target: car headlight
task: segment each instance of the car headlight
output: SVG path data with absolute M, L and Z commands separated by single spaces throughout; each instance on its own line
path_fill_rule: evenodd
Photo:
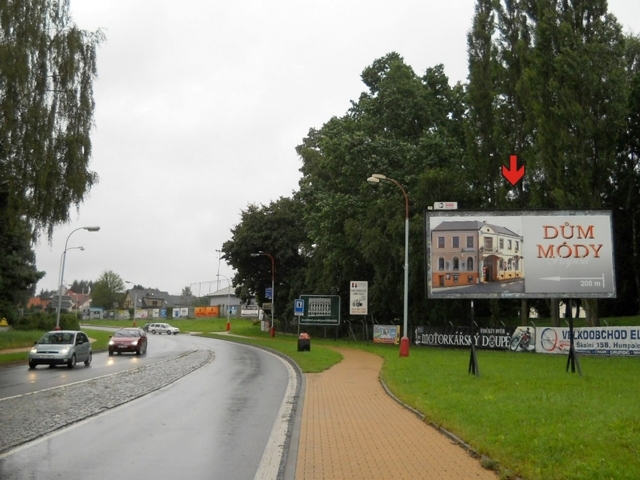
M 31 349 L 30 353 L 35 354 L 38 352 L 36 347 L 35 347 Z
M 110 345 L 114 345 L 114 341 L 112 340 L 110 340 L 108 344 Z
M 134 346 L 136 346 L 138 342 L 137 340 L 135 341 L 133 341 L 132 344 Z
M 64 348 L 60 350 L 59 353 L 64 355 L 65 354 L 69 353 L 69 348 Z

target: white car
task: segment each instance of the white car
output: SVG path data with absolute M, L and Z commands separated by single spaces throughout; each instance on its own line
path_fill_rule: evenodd
M 152 323 L 148 328 L 148 332 L 155 334 L 160 334 L 165 333 L 169 335 L 173 334 L 176 335 L 180 333 L 180 329 L 172 326 L 166 323 Z

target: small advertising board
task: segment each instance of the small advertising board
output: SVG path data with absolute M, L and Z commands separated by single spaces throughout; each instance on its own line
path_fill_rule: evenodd
M 300 317 L 299 324 L 311 326 L 336 326 L 340 324 L 340 297 L 337 295 L 302 295 L 301 299 L 304 303 L 304 309 L 303 313 Z
M 597 298 L 616 298 L 614 269 L 611 212 L 603 210 L 559 211 L 521 211 L 469 212 L 440 210 L 425 212 L 425 224 L 427 244 L 428 294 L 429 298 L 556 298 L 560 297 Z
M 368 281 L 350 281 L 350 315 L 368 315 Z

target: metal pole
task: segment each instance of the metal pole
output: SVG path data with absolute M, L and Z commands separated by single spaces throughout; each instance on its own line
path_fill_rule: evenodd
M 275 337 L 275 279 L 275 261 L 272 255 L 269 254 L 272 264 L 272 304 L 271 308 L 272 316 L 271 328 L 270 333 L 271 337 Z
M 219 284 L 220 268 L 220 256 L 221 250 L 216 250 L 216 252 L 218 252 L 218 272 L 217 279 L 217 292 L 220 288 Z
M 229 278 L 223 275 L 222 276 L 227 280 L 228 284 L 227 304 L 226 309 L 227 307 L 227 319 L 226 330 L 228 331 L 231 329 L 230 322 L 230 282 Z M 218 278 L 221 274 L 218 273 Z
M 275 317 L 275 261 L 274 256 L 270 254 L 259 250 L 259 253 L 252 253 L 251 256 L 254 257 L 262 255 L 267 256 L 271 259 L 272 269 L 272 286 L 271 293 L 272 297 L 271 308 L 272 315 L 271 316 L 271 323 L 270 336 L 273 337 L 275 336 L 274 315 Z
M 63 280 L 64 276 L 64 269 L 66 261 L 66 255 L 68 244 L 69 239 L 73 233 L 79 230 L 98 231 L 101 227 L 81 227 L 72 231 L 68 236 L 65 243 L 65 247 L 63 252 L 62 263 L 60 271 L 59 280 L 59 296 L 57 309 L 56 316 L 56 323 L 55 330 L 60 330 L 60 313 L 61 309 L 62 285 Z
M 405 357 L 409 356 L 410 341 L 408 335 L 408 304 L 409 272 L 409 218 L 407 215 L 405 222 L 405 250 L 404 283 L 404 311 L 403 334 L 401 339 L 400 354 L 401 357 Z
M 385 180 L 394 183 L 403 193 L 405 200 L 405 237 L 404 282 L 404 308 L 403 331 L 399 353 L 400 357 L 409 357 L 410 341 L 408 335 L 408 297 L 409 283 L 408 281 L 409 269 L 409 201 L 408 196 L 405 190 L 399 182 L 382 174 L 374 174 L 366 180 L 370 185 L 377 185 L 381 181 Z

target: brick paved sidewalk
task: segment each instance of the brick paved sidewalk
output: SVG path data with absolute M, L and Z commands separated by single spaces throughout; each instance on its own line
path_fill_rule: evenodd
M 479 479 L 496 480 L 496 474 L 482 468 L 478 459 L 474 458 L 463 448 L 400 405 L 385 392 L 378 379 L 383 360 L 379 356 L 356 350 L 335 348 L 345 357 L 342 362 L 322 373 L 305 375 L 306 383 L 296 469 L 296 480 L 409 479 L 435 479 L 442 480 Z

